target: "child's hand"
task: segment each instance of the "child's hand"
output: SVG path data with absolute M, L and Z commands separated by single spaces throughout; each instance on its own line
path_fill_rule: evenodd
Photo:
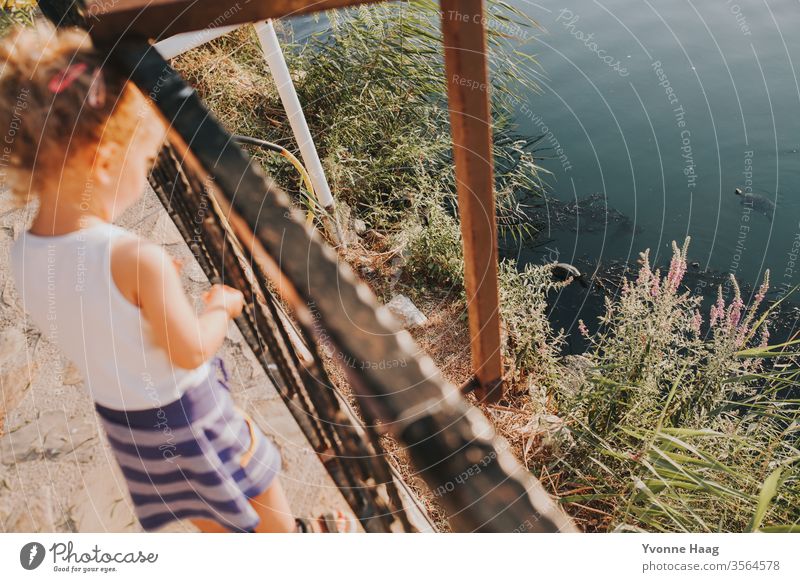
M 220 307 L 223 308 L 231 319 L 238 317 L 242 312 L 244 305 L 244 297 L 241 292 L 231 287 L 224 285 L 216 284 L 204 295 L 203 299 L 208 309 Z

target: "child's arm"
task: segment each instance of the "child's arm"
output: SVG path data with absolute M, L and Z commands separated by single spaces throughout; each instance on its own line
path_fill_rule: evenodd
M 205 298 L 206 308 L 199 318 L 184 291 L 178 270 L 167 252 L 157 245 L 134 238 L 126 238 L 115 242 L 111 256 L 111 268 L 114 281 L 121 292 L 129 301 L 140 308 L 142 315 L 152 329 L 154 342 L 165 350 L 170 361 L 177 367 L 191 369 L 210 359 L 220 348 L 226 336 L 229 321 L 241 313 L 243 306 L 243 296 L 239 291 L 223 285 L 214 285 Z

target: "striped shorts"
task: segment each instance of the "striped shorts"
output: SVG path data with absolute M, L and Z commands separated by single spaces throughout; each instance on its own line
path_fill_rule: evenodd
M 235 406 L 225 383 L 227 374 L 219 361 L 220 379 L 213 373 L 203 382 L 187 390 L 180 399 L 156 409 L 129 411 L 114 410 L 95 404 L 115 457 L 125 477 L 137 517 L 145 531 L 155 530 L 174 520 L 193 518 L 211 519 L 234 531 L 251 531 L 259 524 L 259 517 L 248 501 L 268 488 L 280 470 L 281 460 L 278 449 L 258 428 L 249 416 Z

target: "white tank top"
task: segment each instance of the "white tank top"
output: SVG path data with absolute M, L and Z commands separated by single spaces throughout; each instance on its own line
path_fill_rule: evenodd
M 122 295 L 113 280 L 110 267 L 110 250 L 116 237 L 133 235 L 113 224 L 101 224 L 60 236 L 43 237 L 26 232 L 15 241 L 11 253 L 13 274 L 25 310 L 47 339 L 56 344 L 81 372 L 95 402 L 109 408 L 120 410 L 138 410 L 158 408 L 179 399 L 185 390 L 206 378 L 210 371 L 208 362 L 193 370 L 180 369 L 171 364 L 165 351 L 152 341 L 150 326 L 142 316 L 140 310 Z

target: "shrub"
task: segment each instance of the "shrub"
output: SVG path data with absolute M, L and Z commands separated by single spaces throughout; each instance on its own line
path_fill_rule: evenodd
M 577 390 L 556 392 L 561 412 L 573 427 L 578 445 L 555 463 L 593 492 L 561 499 L 568 503 L 586 503 L 604 518 L 602 527 L 664 531 L 738 531 L 790 527 L 800 519 L 800 491 L 798 487 L 798 402 L 785 399 L 786 388 L 795 389 L 796 364 L 784 347 L 771 350 L 764 347 L 766 318 L 757 314 L 768 287 L 768 275 L 748 308 L 744 304 L 734 280 L 732 301 L 726 303 L 721 287 L 717 303 L 711 309 L 704 334 L 699 298 L 680 287 L 686 268 L 687 241 L 680 249 L 676 244 L 670 268 L 664 276 L 649 264 L 648 253 L 644 253 L 636 280 L 627 280 L 617 301 L 608 301 L 599 332 L 591 340 L 589 355 L 593 366 Z M 794 370 L 789 376 L 782 365 Z
M 549 293 L 569 284 L 570 280 L 560 283 L 554 282 L 551 266 L 529 264 L 520 270 L 515 261 L 505 260 L 500 263 L 499 277 L 500 283 L 500 302 L 506 349 L 507 363 L 511 364 L 513 384 L 525 385 L 530 388 L 535 387 L 542 391 L 549 391 L 555 388 L 560 377 L 559 357 L 564 340 L 562 333 L 554 333 L 549 323 L 547 299 Z

